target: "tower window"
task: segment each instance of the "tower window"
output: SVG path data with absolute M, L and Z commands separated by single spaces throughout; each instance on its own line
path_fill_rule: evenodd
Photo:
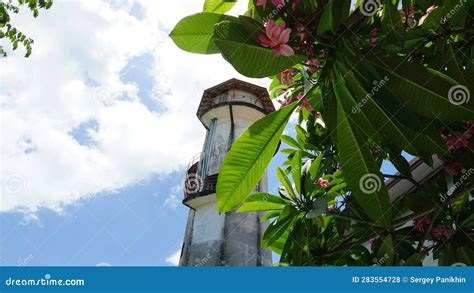
M 228 93 L 227 91 L 222 93 L 218 96 L 218 101 L 219 103 L 223 103 L 227 102 Z

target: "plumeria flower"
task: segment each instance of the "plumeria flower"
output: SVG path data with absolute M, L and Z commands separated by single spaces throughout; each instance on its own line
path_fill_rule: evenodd
M 317 125 L 319 125 L 324 128 L 326 128 L 326 126 L 323 120 L 322 120 L 320 112 L 317 112 L 316 115 L 316 121 L 315 121 Z
M 305 26 L 299 21 L 296 21 L 295 24 L 295 28 L 296 34 L 298 37 L 300 42 L 302 42 L 308 37 L 308 33 Z
M 296 8 L 296 7 L 300 2 L 300 0 L 294 0 L 292 6 L 291 10 L 292 9 L 294 12 Z
M 297 112 L 301 112 L 303 108 L 307 110 L 310 114 L 311 113 L 315 110 L 314 109 L 311 105 L 306 98 L 302 101 L 302 102 L 299 109 L 298 108 Z
M 421 251 L 425 256 L 428 256 L 430 252 L 431 248 L 427 247 L 423 247 Z
M 415 19 L 416 8 L 414 6 L 410 5 L 403 9 L 404 14 L 406 19 L 406 24 L 410 27 L 411 27 L 415 24 L 416 20 Z
M 265 33 L 260 33 L 258 38 L 262 46 L 269 48 L 273 50 L 274 55 L 279 56 L 290 56 L 294 55 L 293 49 L 287 44 L 289 40 L 291 29 L 289 28 L 285 28 L 285 24 L 284 22 L 279 25 L 275 25 L 275 22 L 272 20 L 268 20 L 265 30 Z
M 471 128 L 470 128 L 464 132 L 458 132 L 445 134 L 443 129 L 441 129 L 441 136 L 442 138 L 445 142 L 448 147 L 448 150 L 452 152 L 453 151 L 460 149 L 466 148 L 467 147 L 469 142 L 468 140 L 472 137 Z
M 439 7 L 435 5 L 433 5 L 428 8 L 427 7 L 426 14 L 422 16 L 419 20 L 418 26 L 424 25 L 423 24 L 428 16 L 429 16 L 429 14 L 436 10 Z
M 281 84 L 286 85 L 290 85 L 293 81 L 293 77 L 294 71 L 291 69 L 286 69 L 280 73 L 280 80 Z
M 300 111 L 304 108 L 310 112 L 314 111 L 314 110 L 311 105 L 305 97 L 301 104 L 299 110 L 298 108 L 297 112 L 302 112 Z M 303 93 L 305 92 L 300 92 L 297 96 L 297 98 L 295 99 L 299 100 L 303 98 L 305 94 Z
M 375 46 L 377 44 L 377 40 L 376 35 L 377 37 L 377 28 L 375 28 L 371 30 L 370 35 L 371 38 L 369 39 L 368 44 L 371 46 Z
M 317 181 L 317 184 L 322 187 L 325 188 L 327 188 L 331 186 L 330 182 L 328 180 L 321 178 L 320 177 Z
M 455 176 L 459 174 L 463 169 L 463 167 L 461 163 L 459 162 L 452 162 L 454 163 L 450 163 L 445 169 L 446 173 L 451 176 Z
M 434 227 L 431 231 L 431 236 L 433 236 L 435 238 L 442 238 L 440 237 L 450 238 L 455 232 L 454 230 L 448 227 L 442 226 L 438 226 L 440 227 Z
M 301 108 L 305 108 L 309 113 L 312 113 L 314 110 L 310 103 L 309 103 L 307 99 L 304 99 L 301 104 Z
M 285 2 L 285 0 L 271 0 L 272 4 L 277 7 L 283 6 Z M 256 3 L 257 6 L 261 7 L 265 10 L 267 2 L 267 0 L 257 0 Z
M 309 60 L 308 60 L 304 63 L 307 64 L 309 67 L 308 72 L 311 74 L 315 73 L 321 66 L 321 61 L 318 59 L 311 59 Z
M 267 3 L 267 0 L 257 0 L 256 3 L 257 6 L 262 7 L 263 7 L 264 11 Z
M 431 223 L 431 218 L 428 216 L 424 216 L 420 217 L 413 219 L 414 229 L 420 232 L 424 232 L 424 227 L 429 224 Z
M 279 105 L 282 107 L 289 106 L 287 105 L 291 104 L 292 100 L 293 99 L 289 98 L 288 93 L 286 93 L 283 98 L 283 100 L 278 99 L 277 102 L 281 104 Z

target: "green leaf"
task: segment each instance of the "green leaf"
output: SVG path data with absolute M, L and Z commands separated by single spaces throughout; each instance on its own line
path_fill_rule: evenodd
M 296 191 L 299 195 L 301 192 L 301 169 L 302 165 L 301 158 L 301 153 L 300 151 L 296 151 L 293 157 L 291 166 L 292 166 L 291 170 L 291 174 L 293 181 L 295 185 Z
M 194 14 L 181 19 L 171 32 L 170 37 L 178 47 L 187 52 L 203 54 L 212 54 L 219 53 L 219 50 L 212 39 L 214 31 L 214 26 L 221 21 L 230 21 L 234 22 L 239 20 L 237 18 L 225 15 L 209 12 L 202 12 L 200 13 Z
M 295 103 L 270 114 L 251 125 L 236 141 L 226 156 L 220 170 L 216 189 L 218 206 L 220 212 L 224 212 L 229 211 L 238 206 L 251 191 L 262 177 L 278 145 L 280 137 L 292 113 L 299 104 Z
M 389 87 L 414 110 L 418 114 L 428 118 L 436 118 L 448 121 L 459 121 L 472 119 L 474 116 L 474 99 L 465 99 L 465 103 L 453 104 L 449 99 L 450 89 L 457 85 L 455 81 L 440 72 L 427 69 L 421 65 L 408 62 L 401 59 L 393 58 L 383 58 L 381 62 L 372 62 L 373 66 L 377 67 L 385 73 L 389 78 Z
M 279 217 L 268 226 L 263 235 L 262 240 L 262 245 L 266 247 L 271 247 L 274 243 L 278 241 L 282 250 L 283 247 L 289 234 L 289 231 L 293 221 L 298 215 L 294 209 L 288 204 L 281 212 Z
M 327 197 L 331 197 L 339 195 L 341 190 L 344 190 L 347 186 L 348 185 L 344 182 L 339 184 L 338 184 L 332 187 L 327 193 Z
M 278 179 L 283 186 L 285 190 L 286 190 L 288 194 L 292 199 L 296 200 L 296 195 L 293 187 L 290 180 L 289 179 L 283 170 L 279 167 L 278 166 L 276 174 Z
M 296 55 L 287 57 L 285 56 L 275 56 L 271 49 L 265 48 L 254 41 L 242 24 L 226 21 L 218 24 L 215 28 L 214 40 L 222 55 L 239 73 L 249 77 L 265 77 L 275 75 L 288 68 L 305 60 L 305 56 Z
M 422 264 L 422 262 L 425 256 L 423 253 L 416 253 L 412 255 L 402 264 L 405 266 L 421 266 Z
M 281 198 L 281 197 L 266 193 L 259 192 L 261 193 L 256 193 L 249 196 L 245 199 L 243 205 L 236 211 L 238 212 L 261 211 L 278 210 L 282 210 L 287 203 L 288 202 Z
M 351 4 L 351 0 L 329 0 L 325 6 L 317 28 L 317 36 L 329 31 L 333 33 L 337 31 L 340 25 L 342 24 L 349 14 Z
M 231 9 L 237 2 L 237 0 L 205 0 L 203 11 L 208 12 L 223 13 L 221 14 L 225 13 Z
M 322 198 L 316 198 L 312 205 L 312 209 L 306 214 L 306 218 L 308 219 L 312 219 L 320 216 L 327 212 L 327 201 Z
M 456 250 L 456 259 L 461 262 L 467 266 L 473 266 L 474 264 L 474 250 L 466 246 L 464 246 L 457 249 Z
M 279 210 L 274 210 L 276 211 L 270 211 L 268 212 L 261 218 L 261 222 L 264 222 L 269 220 L 273 218 L 275 218 L 279 216 L 280 212 Z
M 377 253 L 377 257 L 379 258 L 379 262 L 386 266 L 391 266 L 393 263 L 394 251 L 392 239 L 391 235 L 387 235 L 383 240 L 382 238 L 382 242 Z
M 382 28 L 386 34 L 385 38 L 391 43 L 398 44 L 396 45 L 402 46 L 406 37 L 405 28 L 403 22 L 401 18 L 401 14 L 391 1 L 386 1 L 383 9 L 382 22 Z
M 446 151 L 445 146 L 440 146 L 428 136 L 414 131 L 401 125 L 394 119 L 372 98 L 369 95 L 356 79 L 353 73 L 349 72 L 345 76 L 345 80 L 350 88 L 357 105 L 351 112 L 351 115 L 360 115 L 359 111 L 364 112 L 374 126 L 381 131 L 390 142 L 402 149 L 406 150 L 412 154 L 423 157 L 430 157 L 434 147 L 438 153 L 445 153 Z
M 411 171 L 411 167 L 409 163 L 403 156 L 401 152 L 402 151 L 393 152 L 395 151 L 391 150 L 389 152 L 389 156 L 390 161 L 401 174 L 405 176 L 410 177 L 412 176 Z
M 295 139 L 287 135 L 282 135 L 281 138 L 282 142 L 283 142 L 292 147 L 298 149 L 302 149 L 301 147 Z
M 341 103 L 345 97 L 341 96 L 344 92 L 340 90 L 343 85 L 340 81 L 336 84 L 333 79 L 333 85 L 337 99 L 337 145 L 341 162 L 343 169 L 344 178 L 350 189 L 354 198 L 362 208 L 364 212 L 371 220 L 380 225 L 386 227 L 390 227 L 391 222 L 390 211 L 390 205 L 388 193 L 377 165 L 375 162 L 365 141 L 363 141 L 357 131 L 349 121 Z

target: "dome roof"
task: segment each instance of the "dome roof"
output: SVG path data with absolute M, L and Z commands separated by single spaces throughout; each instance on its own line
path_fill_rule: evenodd
M 204 113 L 217 106 L 221 104 L 229 104 L 233 101 L 229 101 L 217 104 L 214 102 L 216 97 L 220 94 L 229 90 L 234 89 L 242 90 L 250 93 L 255 95 L 260 102 L 262 106 L 251 105 L 257 108 L 265 114 L 268 114 L 276 110 L 275 109 L 267 91 L 266 88 L 262 87 L 246 82 L 233 78 L 229 80 L 210 88 L 205 90 L 202 97 L 197 113 L 198 118 L 201 118 Z

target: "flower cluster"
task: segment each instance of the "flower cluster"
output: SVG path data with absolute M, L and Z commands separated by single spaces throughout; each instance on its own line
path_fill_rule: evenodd
M 417 218 L 413 219 L 414 229 L 420 232 L 424 232 L 425 226 L 429 225 L 431 222 L 431 218 L 428 216 L 424 216 Z
M 330 182 L 328 180 L 321 178 L 319 178 L 316 183 L 320 186 L 324 188 L 327 188 L 331 186 Z
M 264 33 L 259 34 L 258 38 L 262 46 L 269 48 L 273 50 L 274 55 L 279 56 L 291 56 L 295 54 L 293 49 L 288 45 L 291 29 L 286 27 L 284 22 L 277 26 L 273 20 L 269 20 L 266 25 Z

